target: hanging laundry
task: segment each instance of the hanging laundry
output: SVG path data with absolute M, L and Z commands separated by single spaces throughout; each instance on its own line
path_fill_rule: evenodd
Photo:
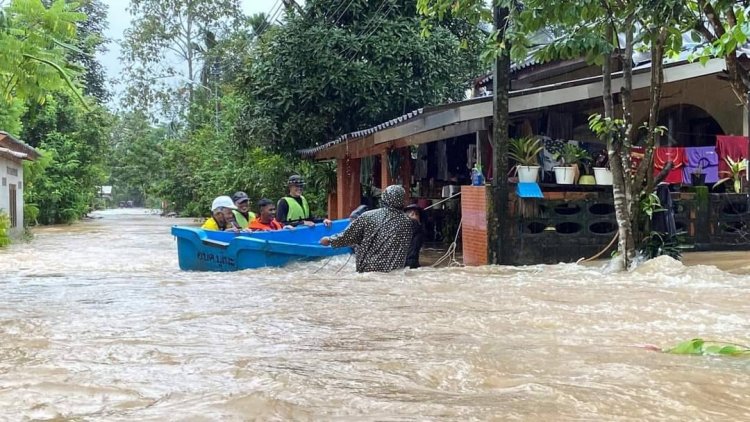
M 717 135 L 716 151 L 718 155 L 719 163 L 718 165 L 719 175 L 723 177 L 726 175 L 722 172 L 728 172 L 729 168 L 725 158 L 730 157 L 733 161 L 738 161 L 744 158 L 748 158 L 748 138 L 743 136 L 737 136 Z
M 691 174 L 695 173 L 700 169 L 705 175 L 705 182 L 710 183 L 716 183 L 719 179 L 719 169 L 718 171 L 719 158 L 715 147 L 710 146 L 706 147 L 689 147 L 685 148 L 685 156 L 686 164 L 683 169 L 683 184 L 692 184 Z
M 683 169 L 685 162 L 685 155 L 683 147 L 656 147 L 654 151 L 654 176 L 658 175 L 668 162 L 673 162 L 673 165 L 667 176 L 663 181 L 670 184 L 678 184 L 682 183 L 683 177 Z

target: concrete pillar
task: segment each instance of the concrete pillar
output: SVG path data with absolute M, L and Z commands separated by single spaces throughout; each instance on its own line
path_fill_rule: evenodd
M 337 159 L 337 207 L 335 215 L 339 218 L 347 218 L 356 207 L 360 205 L 361 199 L 361 188 L 359 180 L 361 161 L 360 159 Z

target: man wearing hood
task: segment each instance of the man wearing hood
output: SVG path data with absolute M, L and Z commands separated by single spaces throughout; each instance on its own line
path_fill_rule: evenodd
M 330 237 L 323 237 L 320 241 L 320 245 L 336 247 L 356 246 L 356 272 L 387 272 L 404 267 L 407 253 L 410 246 L 412 234 L 412 224 L 409 218 L 403 212 L 405 193 L 403 187 L 396 185 L 390 185 L 384 190 L 381 197 L 382 208 L 366 212 L 351 222 L 344 232 Z

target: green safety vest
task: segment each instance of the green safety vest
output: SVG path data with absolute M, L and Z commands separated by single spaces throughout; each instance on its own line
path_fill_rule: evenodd
M 248 228 L 249 224 L 248 218 L 247 220 L 242 213 L 237 210 L 233 210 L 233 213 L 235 217 L 235 219 L 241 229 L 245 229 Z M 255 219 L 256 217 L 254 213 L 249 211 L 248 212 L 249 220 L 251 221 Z
M 288 206 L 288 212 L 286 217 L 286 221 L 293 221 L 310 219 L 310 213 L 309 206 L 304 196 L 300 197 L 302 201 L 302 206 L 293 198 L 288 196 L 284 198 Z

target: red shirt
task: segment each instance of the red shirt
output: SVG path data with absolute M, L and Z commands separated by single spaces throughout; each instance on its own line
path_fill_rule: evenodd
M 261 221 L 260 217 L 256 217 L 249 225 L 248 228 L 252 230 L 259 230 L 263 231 L 274 230 L 278 230 L 284 227 L 278 222 L 275 219 L 270 221 L 270 223 L 266 224 Z

